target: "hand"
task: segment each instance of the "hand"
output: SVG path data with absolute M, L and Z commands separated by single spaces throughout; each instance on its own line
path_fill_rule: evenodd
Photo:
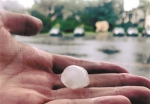
M 42 25 L 41 21 L 37 19 L 30 16 L 21 14 L 17 14 L 5 11 L 0 11 L 0 63 L 0 104 L 61 104 L 150 104 L 150 81 L 143 77 L 131 75 L 127 73 L 126 69 L 119 66 L 111 63 L 101 62 L 96 62 L 78 59 L 71 57 L 47 53 L 43 51 L 27 45 L 20 43 L 18 43 L 15 39 L 11 37 L 10 33 L 13 33 L 21 35 L 33 35 L 38 33 L 41 29 Z M 61 83 L 60 79 L 60 75 L 64 69 L 68 66 L 73 64 L 84 67 L 88 71 L 90 79 L 90 84 L 85 88 L 80 89 L 76 90 L 72 90 L 67 88 Z

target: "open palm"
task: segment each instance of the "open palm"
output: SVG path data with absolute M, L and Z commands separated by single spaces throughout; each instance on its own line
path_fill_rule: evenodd
M 1 15 L 0 22 L 0 104 L 45 104 L 43 103 L 51 104 L 132 104 L 150 104 L 150 90 L 147 88 L 150 88 L 150 82 L 145 78 L 128 74 L 125 69 L 117 65 L 109 63 L 103 62 L 96 62 L 78 59 L 71 57 L 51 54 L 35 48 L 21 43 L 18 43 L 15 39 L 11 37 L 10 33 L 13 33 L 21 35 L 32 35 L 37 34 L 40 30 L 42 25 L 41 21 L 33 17 L 21 14 L 16 14 L 9 12 L 4 11 L 0 11 L 0 17 Z M 88 87 L 80 89 L 74 90 L 69 89 L 64 86 L 60 80 L 60 76 L 64 68 L 70 65 L 78 65 L 84 67 L 88 71 L 90 79 L 90 83 Z

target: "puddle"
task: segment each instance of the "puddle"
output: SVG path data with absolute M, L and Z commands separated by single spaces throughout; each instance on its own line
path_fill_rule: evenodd
M 101 51 L 107 54 L 114 54 L 119 52 L 119 50 L 112 50 L 108 49 L 105 49 L 101 50 Z
M 137 58 L 137 62 L 148 64 L 150 64 L 150 55 L 142 54 L 136 54 Z
M 147 61 L 148 64 L 150 64 L 150 56 Z
M 103 53 L 111 55 L 111 54 L 115 54 L 121 52 L 117 49 L 114 48 L 116 47 L 111 47 L 113 46 L 106 48 L 98 49 L 98 51 L 103 52 Z
M 70 53 L 61 53 L 61 55 L 66 55 L 76 57 L 87 57 L 87 54 L 82 54 Z

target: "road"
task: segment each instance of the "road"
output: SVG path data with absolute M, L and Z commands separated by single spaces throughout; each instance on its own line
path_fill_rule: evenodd
M 79 58 L 97 61 L 103 61 L 112 62 L 120 65 L 126 68 L 130 73 L 146 77 L 150 79 L 150 38 L 136 37 L 114 37 L 102 39 L 96 39 L 76 38 L 63 38 L 44 36 L 35 36 L 29 37 L 15 36 L 14 38 L 18 40 L 18 41 L 32 46 L 43 50 L 51 53 L 67 55 L 73 56 Z

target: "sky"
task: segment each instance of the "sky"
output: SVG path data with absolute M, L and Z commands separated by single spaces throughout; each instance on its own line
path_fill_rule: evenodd
M 34 0 L 8 0 L 9 1 L 17 1 L 22 4 L 25 8 L 29 8 L 32 7 L 33 3 L 34 5 Z M 2 1 L 6 1 L 6 0 L 2 0 Z
M 32 0 L 16 0 L 18 1 L 26 8 L 30 8 L 34 3 L 34 1 Z
M 139 0 L 124 0 L 124 5 L 125 3 L 124 8 L 124 10 L 128 11 L 132 9 L 137 7 L 139 3 Z M 18 1 L 26 8 L 30 8 L 34 3 L 34 1 L 32 0 L 16 0 Z
M 139 3 L 139 0 L 124 0 L 124 10 L 127 11 L 128 11 L 134 8 L 138 7 Z

